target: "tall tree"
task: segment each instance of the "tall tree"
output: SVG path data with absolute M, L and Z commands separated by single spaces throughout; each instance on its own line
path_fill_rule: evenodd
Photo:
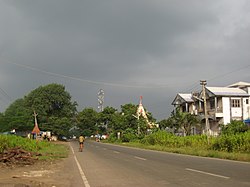
M 112 107 L 105 107 L 103 111 L 100 113 L 99 114 L 98 120 L 98 124 L 100 132 L 102 132 L 102 134 L 109 133 L 112 131 L 112 128 L 115 124 L 114 117 L 117 112 L 117 109 L 116 109 Z
M 25 100 L 26 105 L 31 111 L 35 110 L 40 114 L 40 118 L 42 116 L 47 118 L 47 119 L 52 116 L 61 117 L 73 117 L 76 112 L 76 108 L 77 104 L 76 102 L 72 102 L 70 94 L 66 91 L 64 86 L 62 85 L 53 83 L 45 86 L 41 86 L 36 89 L 32 91 L 24 98 Z
M 135 105 L 130 103 L 128 104 L 122 105 L 121 108 L 121 115 L 125 116 L 124 117 L 124 123 L 122 129 L 124 130 L 128 128 L 137 129 L 138 125 L 138 122 L 135 116 L 136 114 L 137 109 L 137 105 Z
M 98 113 L 92 108 L 86 108 L 79 112 L 79 113 L 77 117 L 78 121 L 78 126 L 81 132 L 86 136 L 90 136 L 94 134 L 97 134 L 98 129 L 97 125 L 98 119 Z
M 6 109 L 5 113 L 2 117 L 4 117 L 7 122 L 7 128 L 5 124 L 5 129 L 12 130 L 9 128 L 15 128 L 21 131 L 25 131 L 27 130 L 31 131 L 34 125 L 34 118 L 32 115 L 35 110 L 38 115 L 38 123 L 41 130 L 51 130 L 52 132 L 57 134 L 60 133 L 66 134 L 70 126 L 74 123 L 73 119 L 76 112 L 77 103 L 71 101 L 71 97 L 69 93 L 65 89 L 63 85 L 53 83 L 48 85 L 38 87 L 38 88 L 32 91 L 26 96 L 22 99 L 19 99 L 14 102 Z M 66 129 L 65 125 L 69 126 Z

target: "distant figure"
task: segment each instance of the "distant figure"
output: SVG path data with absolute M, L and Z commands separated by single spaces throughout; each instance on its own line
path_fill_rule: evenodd
M 83 149 L 83 144 L 85 140 L 84 136 L 81 134 L 79 138 L 79 143 L 80 147 L 79 150 L 81 153 Z

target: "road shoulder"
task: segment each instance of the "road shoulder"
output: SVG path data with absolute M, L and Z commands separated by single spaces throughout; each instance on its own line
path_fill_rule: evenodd
M 21 186 L 30 187 L 64 187 L 77 186 L 81 180 L 79 172 L 76 164 L 73 157 L 72 151 L 69 148 L 69 154 L 67 158 L 62 158 L 57 160 L 51 161 L 38 161 L 33 165 L 22 166 L 22 167 L 9 168 L 1 166 L 0 175 L 0 186 L 4 186 L 8 187 L 15 186 L 23 187 Z M 69 141 L 64 143 L 69 146 Z

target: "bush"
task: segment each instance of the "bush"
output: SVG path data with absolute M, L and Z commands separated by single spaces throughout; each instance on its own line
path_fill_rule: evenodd
M 239 133 L 243 133 L 247 131 L 248 131 L 249 128 L 244 122 L 240 121 L 235 121 L 237 120 L 233 121 L 230 123 L 226 125 L 223 125 L 222 128 L 222 134 L 228 134 L 233 135 Z
M 221 151 L 234 152 L 243 152 L 250 153 L 250 131 L 248 131 L 244 133 L 238 133 L 234 135 L 230 134 L 226 134 L 222 135 L 216 139 L 214 145 L 213 143 L 212 149 Z
M 250 131 L 248 131 L 244 133 L 238 133 L 234 135 L 232 134 L 225 134 L 218 137 L 208 137 L 205 135 L 198 135 L 182 137 L 176 136 L 165 131 L 158 131 L 156 132 L 146 136 L 141 140 L 140 139 L 140 143 L 147 145 L 157 145 L 170 148 L 192 148 L 202 150 L 211 150 L 231 152 L 235 152 L 250 153 Z
M 0 152 L 2 152 L 7 149 L 10 148 L 20 147 L 25 150 L 30 151 L 37 151 L 44 147 L 49 146 L 48 142 L 38 141 L 31 139 L 24 138 L 19 136 L 11 135 L 0 135 Z
M 138 139 L 136 135 L 133 133 L 129 133 L 131 132 L 124 134 L 123 134 L 121 138 L 122 142 L 129 142 L 134 141 Z
M 107 138 L 108 142 L 113 143 L 117 141 L 117 138 L 115 133 L 111 133 L 108 138 L 108 140 Z

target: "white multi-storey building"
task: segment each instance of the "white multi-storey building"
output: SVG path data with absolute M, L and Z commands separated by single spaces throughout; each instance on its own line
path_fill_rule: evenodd
M 212 134 L 216 135 L 219 133 L 221 124 L 225 124 L 225 125 L 229 123 L 233 120 L 239 120 L 243 121 L 250 118 L 250 105 L 249 101 L 250 97 L 249 92 L 250 94 L 250 83 L 239 82 L 226 87 L 205 87 L 206 99 L 206 103 L 207 113 L 209 124 L 210 129 Z M 193 114 L 197 115 L 203 120 L 205 119 L 204 110 L 204 103 L 202 97 L 201 91 L 199 94 L 184 94 L 178 93 L 171 105 L 177 107 L 183 112 L 189 112 Z

